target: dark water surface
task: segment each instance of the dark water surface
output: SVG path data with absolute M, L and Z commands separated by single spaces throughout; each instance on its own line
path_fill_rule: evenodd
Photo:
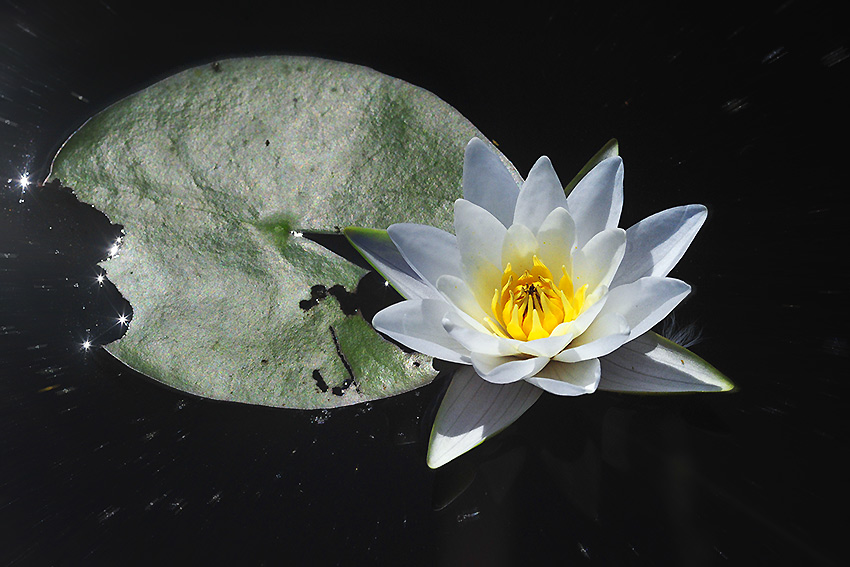
M 835 3 L 794 1 L 651 9 L 584 2 L 521 9 L 341 8 L 314 2 L 296 9 L 268 1 L 194 7 L 109 0 L 70 2 L 4 0 L 0 10 L 0 565 L 294 564 L 331 565 L 517 565 L 543 561 L 574 565 L 842 565 L 850 555 L 846 550 L 848 369 L 846 225 L 845 212 L 850 35 Z M 97 346 L 118 337 L 131 309 L 97 267 L 121 232 L 99 213 L 57 188 L 36 188 L 61 143 L 95 111 L 178 70 L 227 57 L 269 53 L 306 54 L 363 64 L 428 89 L 459 109 L 525 173 L 540 154 L 549 155 L 563 178 L 579 168 L 610 136 L 619 138 L 627 172 L 623 227 L 672 205 L 705 203 L 710 218 L 674 275 L 694 285 L 694 293 L 677 311 L 677 325 L 695 324 L 703 339 L 692 348 L 739 384 L 739 392 L 721 395 L 646 397 L 600 393 L 580 398 L 545 396 L 508 431 L 436 473 L 424 465 L 428 434 L 445 376 L 413 394 L 333 411 L 298 412 L 215 402 L 175 392 L 132 372 Z

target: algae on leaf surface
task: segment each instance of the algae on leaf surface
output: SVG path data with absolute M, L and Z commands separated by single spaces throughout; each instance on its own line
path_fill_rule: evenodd
M 359 313 L 346 314 L 333 294 L 305 310 L 300 303 L 311 298 L 312 286 L 340 286 L 353 293 L 365 271 L 299 234 L 303 231 L 331 231 L 341 226 L 385 227 L 395 222 L 421 222 L 450 229 L 453 201 L 460 196 L 463 148 L 472 136 L 484 137 L 463 116 L 431 93 L 363 67 L 311 58 L 282 56 L 235 59 L 183 71 L 117 103 L 91 119 L 65 143 L 54 160 L 50 174 L 126 229 L 120 252 L 103 263 L 108 276 L 132 305 L 135 314 L 125 336 L 105 349 L 131 367 L 175 388 L 205 397 L 270 406 L 312 408 L 340 406 L 402 393 L 429 382 L 436 374 L 426 356 L 406 353 L 377 334 Z

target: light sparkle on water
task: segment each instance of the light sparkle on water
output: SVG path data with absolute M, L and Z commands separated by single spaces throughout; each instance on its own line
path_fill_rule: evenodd
M 118 237 L 115 241 L 111 247 L 108 251 L 108 257 L 110 258 L 114 257 L 119 253 L 120 247 L 122 243 L 122 237 Z

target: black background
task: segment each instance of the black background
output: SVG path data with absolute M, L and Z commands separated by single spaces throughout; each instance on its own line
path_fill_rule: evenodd
M 846 560 L 848 296 L 844 202 L 850 35 L 836 3 L 808 2 L 623 4 L 587 2 L 465 7 L 266 2 L 189 5 L 96 0 L 76 2 L 5 0 L 0 5 L 0 554 L 2 565 L 313 564 L 513 565 L 544 560 L 571 565 L 837 565 Z M 566 180 L 610 137 L 618 137 L 627 170 L 623 227 L 670 206 L 695 202 L 709 206 L 709 220 L 673 275 L 691 283 L 695 291 L 677 311 L 677 324 L 698 329 L 703 339 L 692 348 L 737 382 L 738 391 L 722 395 L 646 397 L 598 393 L 580 398 L 543 397 L 513 428 L 438 472 L 425 467 L 427 435 L 446 377 L 404 396 L 330 412 L 298 412 L 215 402 L 169 390 L 123 367 L 97 346 L 121 335 L 116 316 L 131 311 L 109 282 L 97 284 L 98 262 L 119 233 L 100 214 L 54 188 L 20 188 L 20 176 L 42 181 L 58 146 L 93 113 L 175 71 L 224 58 L 258 54 L 305 54 L 362 64 L 428 89 L 450 103 L 495 141 L 523 174 L 544 153 Z

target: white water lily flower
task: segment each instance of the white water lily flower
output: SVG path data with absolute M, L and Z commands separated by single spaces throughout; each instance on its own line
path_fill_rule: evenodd
M 462 198 L 455 201 L 455 235 L 426 225 L 396 224 L 388 228 L 389 241 L 377 231 L 349 229 L 346 236 L 406 299 L 379 312 L 373 319 L 374 327 L 407 347 L 440 359 L 468 366 L 457 371 L 438 412 L 430 442 L 428 462 L 432 469 L 442 465 L 511 424 L 535 402 L 543 390 L 562 396 L 582 395 L 601 389 L 638 392 L 728 390 L 732 385 L 717 371 L 690 352 L 648 331 L 690 293 L 688 284 L 666 276 L 682 256 L 708 215 L 704 205 L 676 207 L 649 217 L 625 231 L 617 227 L 623 203 L 623 163 L 617 155 L 601 160 L 566 194 L 548 158 L 539 158 L 520 187 L 499 158 L 477 137 L 466 146 Z

